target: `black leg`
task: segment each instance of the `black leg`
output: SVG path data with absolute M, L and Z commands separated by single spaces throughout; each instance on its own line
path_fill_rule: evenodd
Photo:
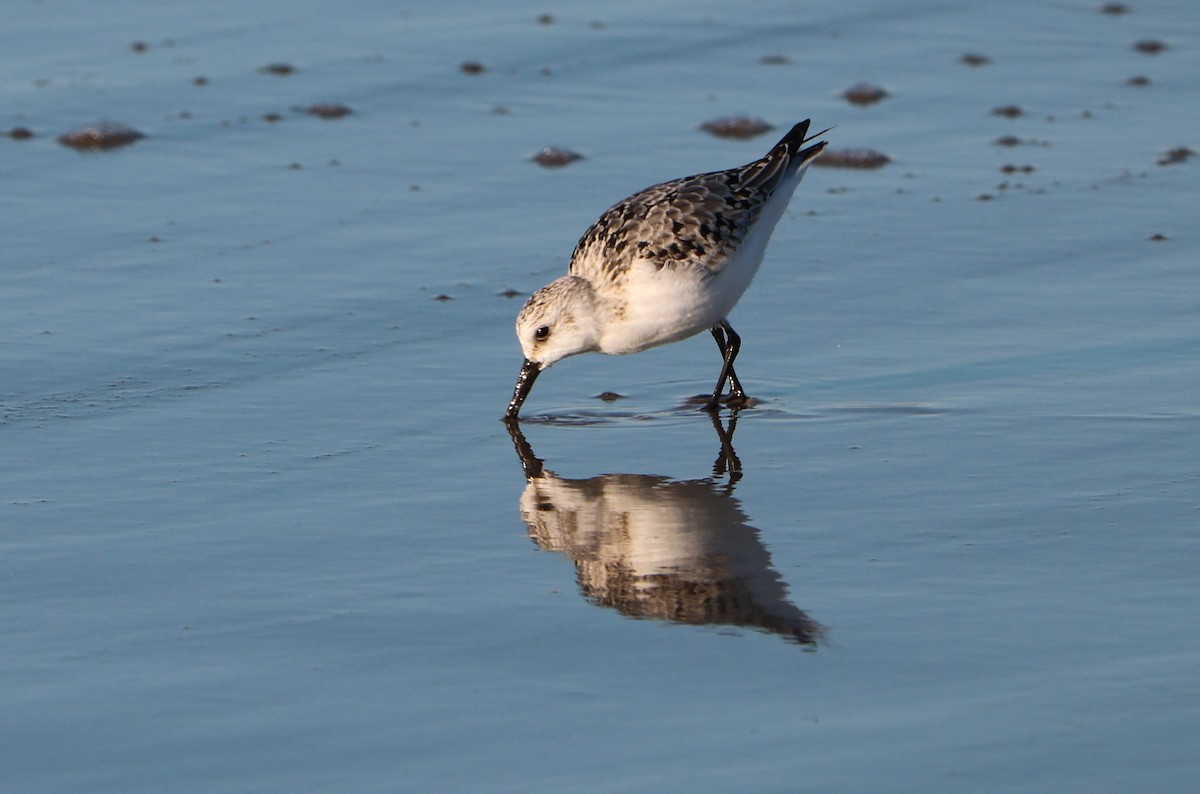
M 740 350 L 741 339 L 727 322 L 722 322 L 728 338 L 728 342 L 731 352 L 729 356 L 730 362 L 728 375 L 730 387 L 730 396 L 726 402 L 739 404 L 744 402 L 748 399 L 741 385 L 733 368 L 733 360 Z
M 706 410 L 713 411 L 719 408 L 725 384 L 728 380 L 730 386 L 730 395 L 726 402 L 736 405 L 742 405 L 748 400 L 733 368 L 734 361 L 740 349 L 740 338 L 728 323 L 724 320 L 710 330 L 723 357 L 723 364 L 711 401 L 705 406 Z
M 716 339 L 716 346 L 721 352 L 721 359 L 724 360 L 730 346 L 725 340 L 725 328 L 719 325 L 713 325 L 713 338 Z M 733 372 L 733 362 L 730 360 L 730 384 L 737 384 L 736 389 L 742 389 L 742 384 L 738 383 L 738 376 L 736 372 Z M 719 396 L 725 389 L 725 384 L 723 380 L 716 390 Z M 734 333 L 733 338 L 737 338 L 737 344 L 739 348 L 743 341 Z M 734 348 L 733 355 L 737 355 L 737 349 Z

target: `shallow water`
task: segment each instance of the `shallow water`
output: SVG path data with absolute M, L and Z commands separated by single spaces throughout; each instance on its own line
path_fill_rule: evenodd
M 0 763 L 12 790 L 688 791 L 703 790 L 1190 791 L 1197 775 L 1200 525 L 1197 161 L 1157 166 L 1167 149 L 1197 145 L 1200 12 L 1160 1 L 1111 17 L 1089 3 L 722 4 L 354 4 L 258 4 L 20 3 L 6 15 L 1 128 L 29 127 L 33 140 L 0 139 L 5 185 L 0 292 Z M 752 160 L 794 121 L 811 116 L 836 148 L 873 147 L 894 161 L 877 171 L 811 169 L 780 225 L 757 280 L 731 319 L 744 341 L 738 373 L 759 404 L 716 426 L 686 400 L 710 387 L 719 364 L 708 336 L 631 357 L 568 359 L 539 379 L 516 439 L 499 420 L 521 361 L 511 324 L 521 297 L 562 272 L 578 235 L 611 202 L 654 181 Z M 106 119 L 147 135 L 124 149 L 86 155 L 60 146 L 54 136 Z M 712 138 L 697 126 L 736 113 L 764 118 L 777 130 L 747 142 Z M 878 105 L 852 107 L 840 93 L 863 80 L 889 91 Z M 563 169 L 544 169 L 527 159 L 548 145 L 585 155 Z M 292 110 L 319 102 L 343 102 L 354 114 L 330 121 Z M 257 71 L 275 61 L 296 66 L 287 77 Z M 1155 56 L 1131 47 L 1150 38 L 1168 45 Z M 977 69 L 958 62 L 965 52 L 992 58 Z

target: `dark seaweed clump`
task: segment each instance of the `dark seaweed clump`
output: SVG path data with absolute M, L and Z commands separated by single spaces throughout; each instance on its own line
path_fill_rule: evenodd
M 81 150 L 107 150 L 129 145 L 147 136 L 137 130 L 119 123 L 102 122 L 95 125 L 86 126 L 59 136 L 57 140 L 62 145 Z

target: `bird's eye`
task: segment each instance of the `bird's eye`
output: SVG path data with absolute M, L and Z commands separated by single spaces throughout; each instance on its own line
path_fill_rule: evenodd
M 534 336 L 537 341 L 545 341 L 550 335 L 550 326 L 541 326 L 536 329 Z

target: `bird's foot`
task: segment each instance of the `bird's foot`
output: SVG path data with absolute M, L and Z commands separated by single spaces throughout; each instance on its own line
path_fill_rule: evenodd
M 746 408 L 758 402 L 743 392 L 739 391 L 722 398 L 722 402 L 728 407 L 736 409 Z
M 703 398 L 705 401 L 702 406 L 702 410 L 711 413 L 719 412 L 722 406 L 737 410 L 754 406 L 759 401 L 742 392 L 738 392 L 718 397 L 707 396 Z

